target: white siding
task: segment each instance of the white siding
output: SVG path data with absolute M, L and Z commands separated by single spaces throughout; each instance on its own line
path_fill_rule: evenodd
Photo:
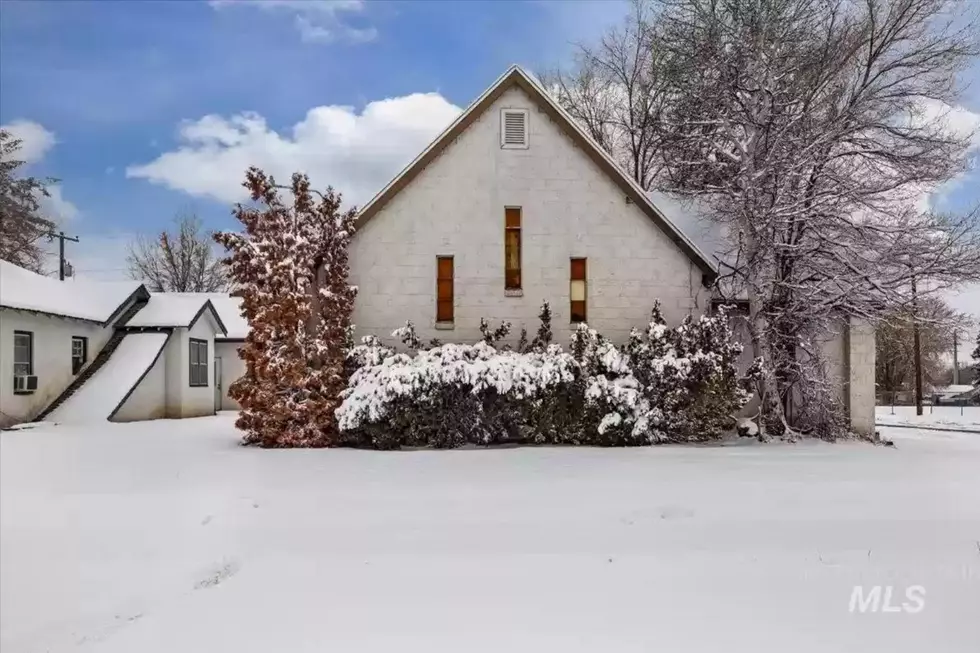
M 245 364 L 238 354 L 238 350 L 244 344 L 240 342 L 229 342 L 215 341 L 215 356 L 222 358 L 221 405 L 221 410 L 236 410 L 240 408 L 236 401 L 228 396 L 228 390 L 230 385 L 245 373 Z
M 175 329 L 163 355 L 166 381 L 166 416 L 174 418 L 192 417 L 215 414 L 215 396 L 213 368 L 215 326 L 206 313 L 190 329 L 182 328 Z M 189 338 L 199 339 L 208 341 L 209 364 L 208 369 L 208 385 L 204 387 L 191 387 L 189 373 Z
M 112 418 L 113 421 L 120 422 L 154 419 L 166 417 L 166 374 L 165 351 L 157 359 L 151 368 Z
M 677 323 L 689 312 L 700 313 L 707 307 L 707 293 L 701 285 L 701 273 L 688 258 L 637 206 L 627 202 L 623 192 L 518 87 L 512 87 L 355 235 L 351 250 L 351 278 L 360 289 L 353 314 L 359 337 L 372 332 L 390 342 L 390 331 L 411 319 L 422 337 L 464 342 L 478 339 L 479 318 L 512 321 L 514 341 L 522 324 L 533 334 L 540 304 L 545 300 L 552 302 L 555 338 L 565 344 L 569 335 L 569 257 L 588 257 L 588 323 L 616 341 L 625 339 L 631 327 L 645 325 L 653 300 L 661 298 L 668 321 Z M 522 297 L 504 295 L 504 210 L 506 206 L 522 206 Z M 435 267 L 438 254 L 455 257 L 455 328 L 451 331 L 435 330 Z M 499 119 L 503 108 L 528 109 L 529 149 L 501 149 Z
M 80 336 L 88 338 L 88 364 L 94 359 L 112 334 L 112 328 L 104 328 L 97 324 L 73 319 L 40 315 L 8 309 L 0 309 L 0 426 L 31 420 L 62 392 L 73 380 L 71 361 L 71 336 Z M 13 367 L 14 331 L 28 331 L 33 333 L 34 345 L 34 374 L 38 376 L 38 390 L 31 394 L 17 395 L 13 394 Z

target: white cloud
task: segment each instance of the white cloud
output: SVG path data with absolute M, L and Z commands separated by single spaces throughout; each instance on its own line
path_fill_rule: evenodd
M 36 122 L 25 120 L 17 120 L 0 127 L 11 134 L 13 138 L 22 141 L 19 148 L 13 156 L 29 165 L 40 163 L 56 143 L 55 134 Z M 51 184 L 47 186 L 48 196 L 38 196 L 42 213 L 47 217 L 52 219 L 57 223 L 63 223 L 79 216 L 79 210 L 74 204 L 63 197 L 61 185 Z
M 972 154 L 980 151 L 980 114 L 961 106 L 951 106 L 938 100 L 924 99 L 919 102 L 919 112 L 914 118 L 914 122 L 930 125 L 934 124 L 948 134 L 960 138 L 969 139 L 968 151 Z M 941 209 L 946 197 L 959 188 L 973 175 L 973 170 L 967 170 L 937 188 L 924 190 L 917 203 L 917 207 L 922 210 Z
M 245 170 L 252 165 L 256 165 L 285 183 L 295 171 L 308 173 L 315 187 L 334 186 L 351 202 L 363 203 L 384 185 L 460 113 L 461 109 L 434 93 L 411 95 L 371 102 L 359 114 L 350 106 L 320 106 L 309 110 L 304 119 L 293 126 L 289 134 L 271 130 L 262 116 L 254 113 L 243 113 L 228 117 L 210 115 L 181 124 L 178 133 L 181 143 L 177 148 L 146 164 L 129 166 L 126 171 L 128 177 L 140 178 L 197 196 L 208 197 L 230 203 L 244 199 L 245 192 L 241 185 Z
M 62 223 L 75 219 L 79 214 L 79 210 L 74 204 L 63 197 L 61 186 L 54 184 L 47 186 L 48 196 L 40 198 L 41 211 L 48 217 L 52 219 L 57 223 Z
M 377 30 L 373 27 L 355 27 L 347 19 L 350 14 L 363 14 L 365 7 L 363 0 L 210 0 L 209 4 L 216 9 L 235 7 L 242 8 L 252 8 L 269 12 L 288 13 L 293 15 L 295 25 L 303 42 L 312 43 L 326 43 L 338 41 L 357 43 L 372 41 L 377 37 Z
M 951 106 L 938 100 L 930 99 L 924 99 L 919 102 L 920 110 L 919 119 L 925 124 L 935 124 L 944 128 L 945 132 L 959 138 L 969 138 L 971 143 L 971 149 L 980 148 L 980 115 L 962 106 Z
M 14 139 L 21 141 L 19 149 L 15 153 L 16 158 L 23 161 L 27 164 L 32 164 L 41 161 L 50 149 L 55 145 L 56 141 L 54 133 L 49 131 L 40 124 L 32 121 L 24 120 L 16 120 L 10 123 L 0 126 L 4 130 L 9 132 Z

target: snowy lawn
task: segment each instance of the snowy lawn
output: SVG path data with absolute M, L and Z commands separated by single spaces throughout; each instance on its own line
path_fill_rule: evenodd
M 447 652 L 690 651 L 735 652 L 980 651 L 980 435 L 883 428 L 898 447 L 821 443 L 625 449 L 549 448 L 401 452 L 261 450 L 238 447 L 231 414 L 212 418 L 79 428 L 50 426 L 0 434 L 0 649 L 5 653 L 88 651 L 127 653 L 401 651 Z M 852 587 L 892 586 L 891 613 L 849 613 Z M 903 612 L 906 589 L 919 584 L 925 592 L 922 612 Z
M 924 406 L 924 413 L 921 417 L 916 415 L 916 410 L 914 406 L 877 406 L 876 411 L 876 423 L 880 425 L 910 425 L 937 428 L 947 428 L 957 430 L 970 430 L 980 433 L 980 406 Z

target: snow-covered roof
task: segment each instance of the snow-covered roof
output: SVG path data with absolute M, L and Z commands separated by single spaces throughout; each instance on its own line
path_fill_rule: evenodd
M 144 286 L 139 281 L 117 282 L 104 282 L 73 280 L 62 281 L 36 274 L 6 261 L 0 261 L 0 307 L 34 312 L 108 324 L 127 301 L 137 293 L 146 293 Z
M 942 394 L 958 394 L 971 392 L 974 388 L 974 386 L 967 384 L 961 384 L 959 385 L 953 385 L 938 387 L 934 391 Z
M 171 327 L 181 327 L 190 328 L 205 311 L 210 311 L 221 332 L 225 333 L 225 328 L 222 318 L 215 308 L 207 293 L 165 293 L 152 293 L 146 306 L 139 311 L 126 323 L 125 327 L 138 328 Z
M 196 315 L 206 301 L 209 301 L 218 318 L 222 323 L 225 331 L 222 339 L 236 340 L 245 339 L 249 329 L 247 321 L 241 314 L 241 298 L 232 296 L 227 293 L 159 293 L 152 296 L 148 309 L 159 295 L 168 298 L 156 304 L 164 315 L 156 317 L 152 311 L 143 316 L 143 310 L 135 317 L 141 320 L 146 320 L 148 324 L 135 324 L 132 319 L 127 326 L 187 326 L 187 324 L 178 324 L 167 311 L 167 302 L 172 303 L 175 316 L 178 310 L 183 311 L 184 316 L 196 306 L 192 315 Z
M 236 340 L 245 338 L 249 330 L 248 322 L 241 314 L 241 298 L 222 293 L 212 293 L 207 295 L 218 313 L 226 328 L 225 339 Z

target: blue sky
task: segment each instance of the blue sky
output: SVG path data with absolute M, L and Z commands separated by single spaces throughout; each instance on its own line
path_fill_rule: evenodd
M 317 185 L 333 183 L 359 204 L 365 201 L 512 62 L 536 71 L 568 61 L 576 41 L 590 41 L 623 17 L 629 6 L 616 0 L 451 2 L 385 2 L 289 0 L 244 4 L 232 1 L 34 2 L 4 1 L 0 7 L 0 124 L 31 123 L 33 140 L 30 172 L 63 179 L 54 206 L 66 215 L 65 228 L 83 239 L 69 249 L 81 274 L 101 278 L 120 277 L 125 243 L 133 234 L 158 232 L 178 209 L 195 209 L 211 228 L 234 228 L 229 208 L 245 165 L 254 162 L 283 175 L 299 167 L 308 171 Z M 980 175 L 975 170 L 932 199 L 942 209 L 963 210 L 980 202 Z M 960 116 L 966 120 L 980 114 L 980 64 L 965 73 L 967 91 Z
M 514 61 L 535 70 L 567 60 L 573 41 L 593 39 L 604 27 L 619 21 L 627 7 L 619 2 L 342 2 L 338 3 L 284 2 L 277 6 L 187 1 L 152 2 L 5 2 L 0 9 L 0 125 L 24 120 L 40 125 L 55 137 L 29 171 L 62 179 L 60 196 L 78 211 L 64 226 L 84 239 L 78 248 L 85 260 L 75 267 L 96 271 L 91 262 L 103 257 L 120 265 L 112 240 L 125 240 L 131 233 L 158 231 L 179 208 L 194 208 L 212 228 L 234 227 L 227 202 L 126 175 L 129 166 L 148 163 L 177 146 L 179 125 L 213 114 L 227 118 L 250 111 L 263 117 L 268 130 L 285 135 L 314 107 L 345 105 L 360 113 L 367 103 L 419 93 L 437 93 L 451 105 L 465 106 Z M 441 124 L 419 127 L 423 142 L 397 143 L 382 171 L 390 177 L 449 121 L 443 115 Z M 317 183 L 344 186 L 344 179 L 315 179 Z M 362 181 L 383 186 L 387 178 Z M 114 276 L 112 268 L 97 276 Z

